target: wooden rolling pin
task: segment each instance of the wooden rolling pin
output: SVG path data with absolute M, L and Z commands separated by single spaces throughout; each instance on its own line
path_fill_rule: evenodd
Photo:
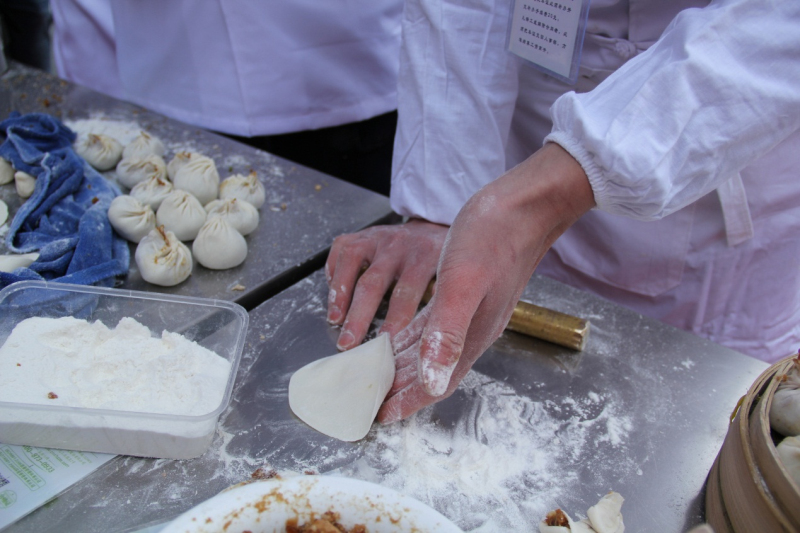
M 585 347 L 591 325 L 587 320 L 522 301 L 519 301 L 516 305 L 506 329 L 519 333 L 544 340 L 581 352 Z M 423 302 L 427 303 L 432 298 L 434 281 L 432 279 L 423 297 Z

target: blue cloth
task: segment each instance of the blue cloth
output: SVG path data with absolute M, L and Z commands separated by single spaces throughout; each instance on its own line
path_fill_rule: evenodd
M 114 197 L 120 194 L 119 189 L 99 174 L 74 152 L 71 145 L 77 135 L 51 115 L 34 113 L 23 115 L 15 112 L 0 124 L 0 131 L 5 132 L 6 139 L 0 147 L 0 156 L 9 161 L 15 169 L 29 173 L 37 178 L 33 194 L 20 208 L 12 220 L 6 239 L 6 246 L 13 252 L 23 253 L 39 251 L 40 257 L 27 268 L 20 268 L 11 273 L 0 272 L 0 288 L 17 281 L 36 279 L 84 285 L 113 286 L 116 276 L 126 274 L 129 266 L 130 254 L 127 242 L 114 233 L 107 216 L 108 208 Z

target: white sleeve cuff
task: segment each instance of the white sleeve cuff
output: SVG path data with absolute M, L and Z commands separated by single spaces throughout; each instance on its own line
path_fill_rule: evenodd
M 589 153 L 581 143 L 569 133 L 565 131 L 554 131 L 545 137 L 544 143 L 552 142 L 559 145 L 566 151 L 580 164 L 587 176 L 591 187 L 593 191 L 596 207 L 601 209 L 608 204 L 608 188 L 602 176 L 602 172 Z

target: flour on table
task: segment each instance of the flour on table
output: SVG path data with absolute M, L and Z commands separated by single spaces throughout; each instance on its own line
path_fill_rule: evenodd
M 115 139 L 124 146 L 128 145 L 138 137 L 143 132 L 149 132 L 136 122 L 116 120 L 107 118 L 101 115 L 97 115 L 87 119 L 82 119 L 71 121 L 65 121 L 65 125 L 71 129 L 80 136 L 91 134 L 89 133 L 107 135 Z M 168 153 L 172 154 L 182 151 L 197 151 L 191 143 L 183 141 L 177 142 L 166 140 L 162 140 Z M 167 155 L 165 159 L 169 160 L 171 156 Z
M 100 117 L 94 118 L 71 121 L 66 121 L 65 125 L 79 135 L 98 134 L 103 134 L 113 138 L 119 142 L 124 146 L 130 143 L 139 136 L 143 129 L 136 122 L 126 122 L 115 120 L 111 120 Z
M 472 370 L 461 383 L 458 393 L 467 396 L 463 403 L 470 408 L 451 428 L 435 418 L 435 406 L 428 407 L 403 422 L 385 426 L 376 424 L 358 448 L 330 449 L 327 445 L 293 458 L 285 457 L 286 450 L 270 450 L 258 457 L 230 457 L 224 444 L 219 452 L 225 459 L 226 467 L 234 471 L 267 463 L 283 474 L 282 468 L 355 478 L 378 483 L 415 498 L 437 509 L 465 531 L 485 532 L 519 530 L 536 531 L 540 520 L 552 509 L 564 505 L 576 485 L 588 482 L 574 468 L 575 463 L 587 463 L 598 477 L 613 478 L 611 474 L 636 473 L 638 466 L 625 450 L 632 427 L 631 418 L 620 414 L 618 403 L 609 395 L 595 393 L 557 405 L 548 400 L 536 401 L 517 393 L 510 385 Z M 619 463 L 595 461 L 598 447 L 609 446 L 619 450 Z M 598 495 L 614 487 L 598 486 Z
M 22 321 L 14 329 L 0 350 L 0 401 L 183 415 L 201 415 L 214 411 L 222 402 L 231 366 L 227 360 L 178 334 L 165 331 L 160 338 L 152 337 L 149 329 L 132 318 L 123 318 L 113 330 L 98 321 L 93 323 L 71 317 L 53 318 L 32 317 Z

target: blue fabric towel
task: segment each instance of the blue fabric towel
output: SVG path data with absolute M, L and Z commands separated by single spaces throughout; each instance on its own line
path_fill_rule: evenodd
M 27 268 L 20 268 L 11 273 L 0 272 L 0 289 L 16 281 L 36 279 L 83 285 L 113 286 L 116 276 L 126 274 L 129 266 L 130 254 L 127 242 L 114 233 L 107 216 L 108 207 L 115 196 L 120 194 L 119 189 L 99 174 L 74 152 L 71 145 L 77 135 L 51 115 L 34 113 L 23 115 L 15 112 L 0 124 L 0 131 L 5 133 L 6 139 L 0 147 L 0 156 L 9 161 L 16 170 L 21 170 L 37 178 L 33 194 L 20 208 L 11 222 L 6 239 L 8 250 L 20 253 L 39 251 L 40 257 Z

